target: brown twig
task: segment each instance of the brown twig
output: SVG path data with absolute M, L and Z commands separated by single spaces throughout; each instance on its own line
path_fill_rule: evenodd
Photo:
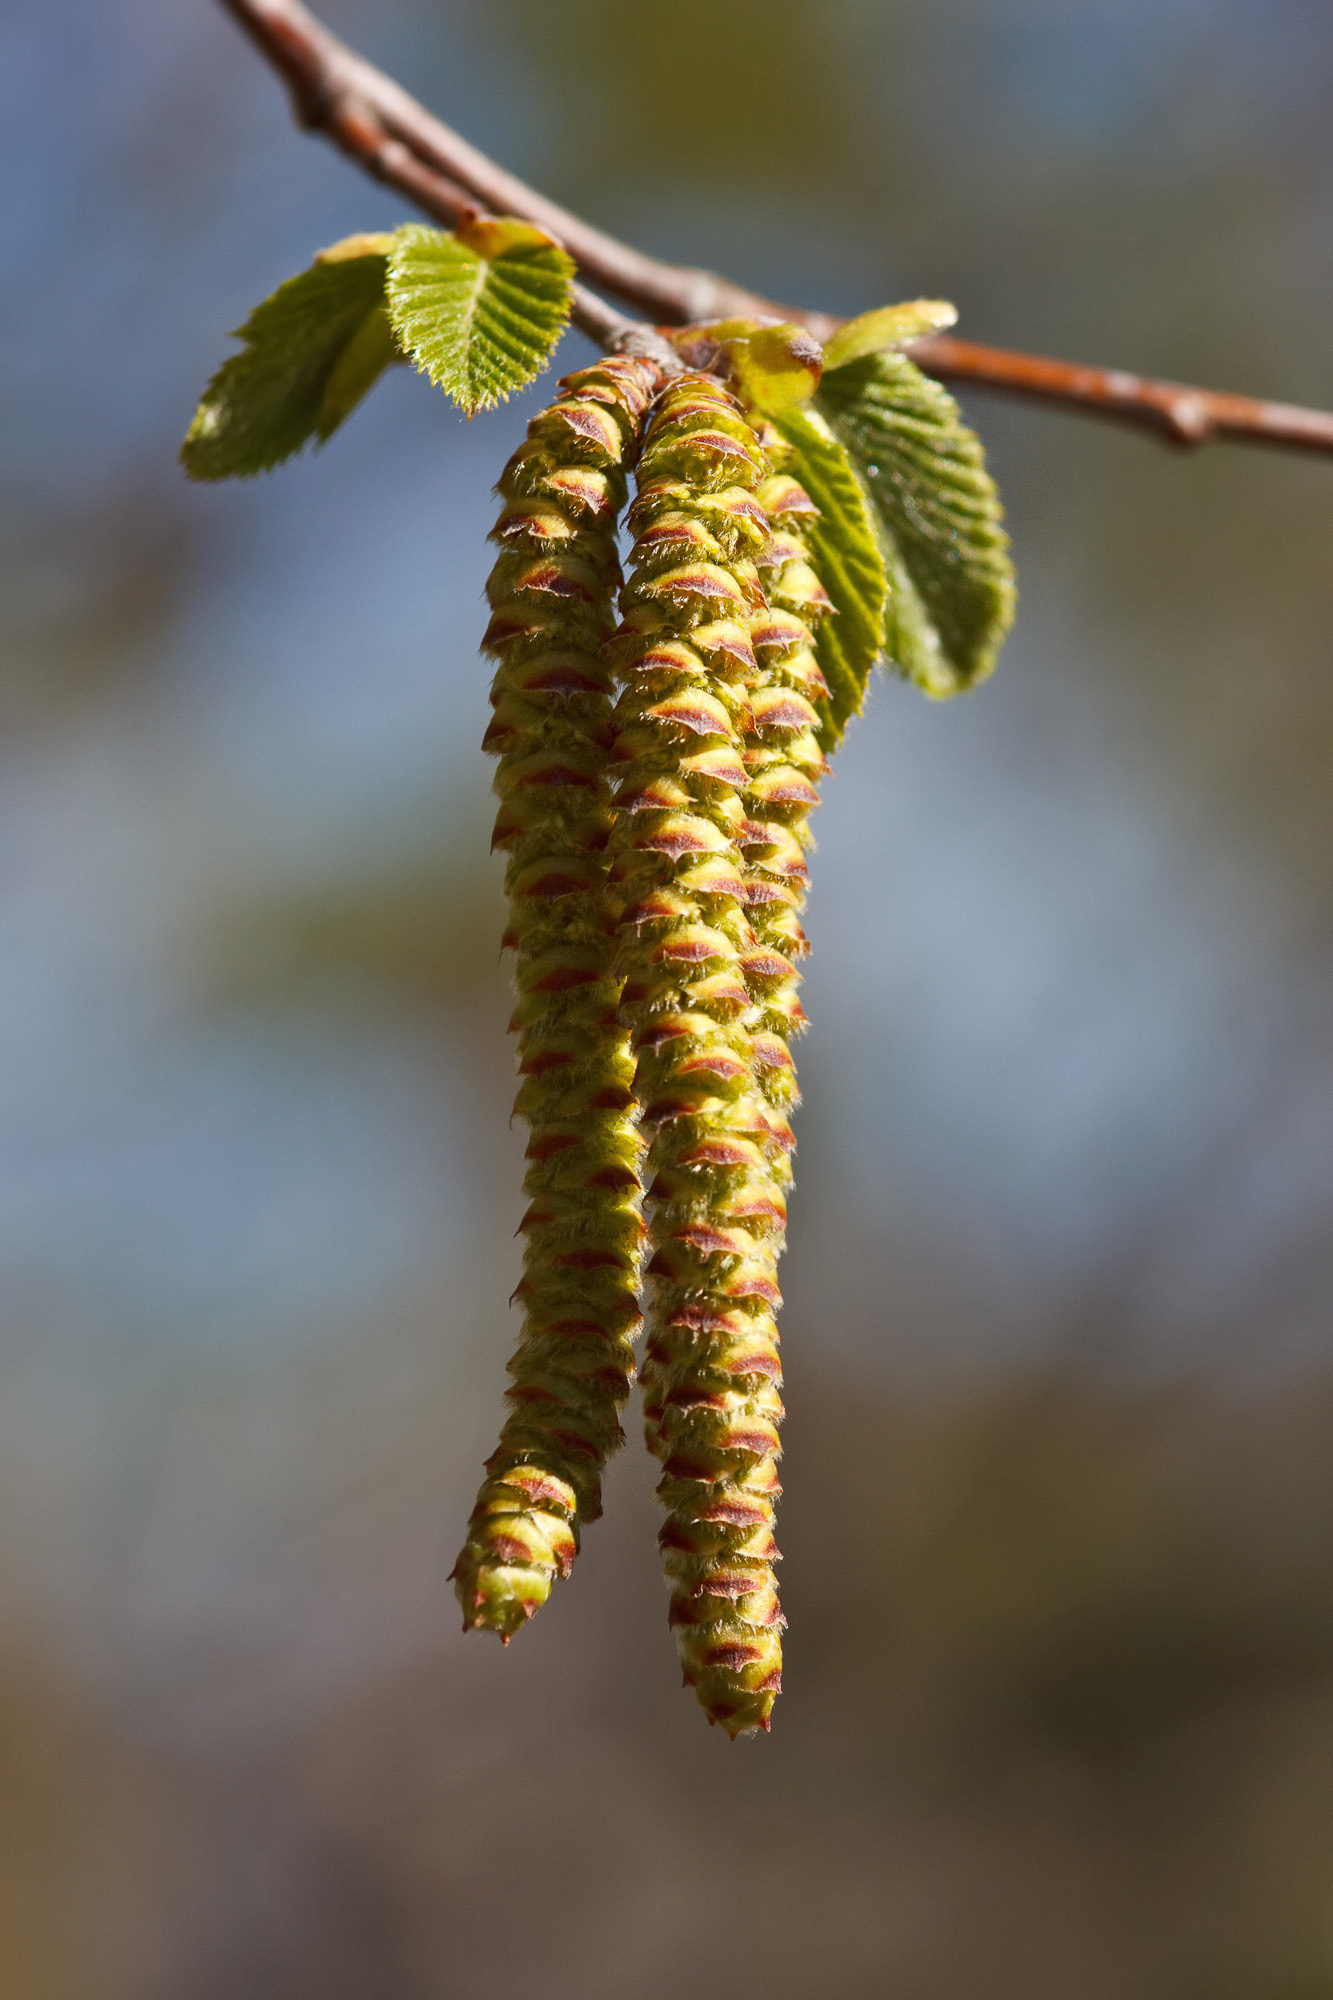
M 984 388 L 1074 407 L 1080 413 L 1130 421 L 1159 431 L 1169 442 L 1194 447 L 1216 437 L 1325 452 L 1333 452 L 1333 413 L 1138 376 L 1131 373 L 1009 351 L 941 335 L 932 335 L 905 346 L 915 363 L 931 374 Z
M 621 243 L 559 206 L 487 158 L 331 33 L 297 0 L 221 0 L 287 84 L 299 124 L 324 134 L 373 177 L 397 189 L 436 219 L 450 224 L 477 212 L 514 215 L 546 229 L 565 246 L 586 278 L 665 324 L 685 324 L 736 315 L 771 315 L 801 324 L 824 341 L 842 321 L 826 313 L 778 304 L 707 271 L 667 264 Z M 1333 414 L 979 345 L 936 334 L 911 344 L 915 363 L 941 379 L 1022 396 L 1145 427 L 1180 445 L 1195 446 L 1214 437 L 1333 453 Z M 571 316 L 577 326 L 605 348 L 652 345 L 647 329 L 621 316 L 583 286 L 577 287 Z M 663 341 L 654 358 L 670 353 Z
M 286 82 L 298 124 L 324 134 L 374 177 L 401 190 L 439 220 L 452 221 L 466 211 L 518 216 L 547 230 L 565 246 L 586 277 L 664 322 L 678 324 L 764 310 L 786 318 L 785 310 L 710 273 L 670 266 L 630 248 L 581 220 L 500 167 L 431 114 L 396 83 L 341 42 L 297 0 L 221 0 Z M 819 316 L 828 334 L 838 322 L 825 315 Z

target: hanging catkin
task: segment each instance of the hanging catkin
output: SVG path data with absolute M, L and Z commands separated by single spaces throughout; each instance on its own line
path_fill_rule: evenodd
M 935 299 L 881 307 L 841 324 L 823 347 L 805 326 L 764 313 L 662 328 L 627 320 L 579 284 L 579 261 L 543 226 L 462 206 L 451 231 L 418 224 L 342 239 L 256 307 L 200 402 L 181 453 L 192 478 L 250 477 L 328 439 L 393 361 L 410 361 L 470 417 L 536 380 L 569 323 L 613 351 L 562 383 L 502 472 L 484 651 L 496 662 L 485 748 L 497 759 L 494 846 L 504 853 L 520 1082 L 514 1110 L 527 1129 L 519 1343 L 508 1365 L 507 1411 L 453 1574 L 465 1628 L 493 1630 L 506 1645 L 572 1568 L 584 1525 L 602 1514 L 602 1479 L 635 1373 L 634 1335 L 647 1319 L 641 1374 L 646 1442 L 660 1464 L 661 1549 L 685 1683 L 729 1736 L 768 1727 L 781 1683 L 783 1621 L 775 1581 L 781 1375 L 777 1278 L 791 1185 L 804 906 L 817 786 L 880 658 L 938 697 L 985 678 L 1013 615 L 1014 587 L 998 496 L 953 400 L 900 350 L 954 323 L 954 308 Z M 621 579 L 618 538 L 632 471 L 630 580 Z M 710 282 L 701 290 L 745 309 L 748 294 Z
M 510 922 L 504 942 L 515 950 L 520 1087 L 515 1108 L 529 1126 L 521 1337 L 510 1367 L 509 1414 L 487 1470 L 454 1575 L 466 1625 L 495 1629 L 505 1642 L 536 1611 L 577 1554 L 580 1526 L 601 1514 L 601 1469 L 622 1438 L 618 1414 L 632 1381 L 641 1239 L 639 1160 L 629 1034 L 616 1018 L 619 989 L 605 890 L 611 795 L 606 771 L 612 700 L 606 645 L 619 578 L 616 530 L 640 419 L 658 379 L 651 365 L 616 357 L 564 379 L 562 398 L 535 419 L 497 485 L 505 504 L 492 537 L 501 549 L 487 587 L 493 616 L 483 645 L 498 661 L 485 748 L 499 756 L 494 845 L 506 850 Z
M 611 901 L 620 922 L 621 1018 L 633 1032 L 637 1090 L 650 1143 L 646 1174 L 649 1213 L 648 1338 L 642 1367 L 646 1439 L 664 1466 L 658 1490 L 667 1516 L 660 1534 L 683 1673 L 709 1715 L 733 1734 L 767 1724 L 781 1678 L 780 1615 L 773 1576 L 780 1367 L 776 1339 L 776 1264 L 785 1218 L 780 1172 L 791 1130 L 756 1087 L 747 964 L 757 948 L 745 911 L 743 744 L 757 669 L 748 626 L 766 608 L 753 557 L 769 541 L 769 521 L 753 496 L 769 472 L 767 457 L 735 400 L 711 377 L 686 375 L 662 394 L 645 435 L 630 526 L 635 535 L 622 629 L 611 649 L 622 686 L 615 713 L 616 813 L 612 836 Z

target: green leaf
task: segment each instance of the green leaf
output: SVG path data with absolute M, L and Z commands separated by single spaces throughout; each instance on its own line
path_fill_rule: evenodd
M 826 370 L 835 370 L 861 357 L 952 326 L 957 320 L 957 309 L 947 301 L 921 299 L 870 311 L 844 323 L 825 346 L 824 365 Z
M 801 483 L 820 512 L 813 526 L 803 528 L 814 568 L 834 606 L 834 614 L 820 619 L 815 627 L 816 654 L 831 694 L 820 735 L 824 750 L 831 751 L 841 738 L 852 715 L 860 712 L 871 670 L 884 648 L 885 572 L 860 483 L 842 445 L 818 411 L 796 408 L 773 419 L 794 450 L 786 469 Z
M 575 266 L 566 253 L 543 231 L 514 220 L 481 219 L 452 234 L 422 225 L 409 225 L 397 231 L 388 275 L 388 308 L 400 342 L 420 368 L 470 414 L 492 406 L 531 380 L 545 365 L 567 321 Z
M 722 347 L 731 364 L 730 384 L 746 403 L 774 417 L 809 400 L 818 387 L 824 362 L 823 349 L 805 329 L 790 322 L 758 327 L 748 333 L 723 340 Z
M 290 279 L 255 309 L 237 333 L 245 347 L 226 361 L 207 387 L 181 449 L 181 458 L 189 477 L 202 480 L 249 476 L 273 468 L 312 440 L 323 444 L 391 362 L 401 357 L 384 306 L 387 254 L 393 237 L 360 235 L 323 250 L 309 269 Z
M 987 678 L 1015 614 L 1015 584 L 999 499 L 978 438 L 963 422 L 954 398 L 899 353 L 869 355 L 825 374 L 817 402 L 848 451 L 873 500 L 879 539 L 891 585 L 887 646 L 898 670 L 929 694 L 943 699 Z

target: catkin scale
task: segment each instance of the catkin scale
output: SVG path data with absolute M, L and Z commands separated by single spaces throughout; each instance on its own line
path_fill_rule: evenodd
M 762 951 L 748 917 L 744 748 L 760 671 L 749 633 L 768 608 L 754 560 L 772 534 L 755 494 L 770 473 L 766 453 L 736 401 L 712 377 L 687 375 L 661 394 L 644 437 L 629 525 L 635 537 L 621 629 L 609 649 L 620 685 L 613 722 L 616 787 L 608 891 L 620 928 L 621 1018 L 634 1039 L 636 1092 L 650 1139 L 646 1171 L 648 1336 L 641 1368 L 647 1443 L 662 1463 L 663 1555 L 683 1672 L 710 1717 L 732 1734 L 767 1725 L 780 1682 L 782 1621 L 773 1577 L 780 1376 L 775 1315 L 790 1126 L 757 1086 L 754 1003 L 746 969 Z
M 756 1027 L 757 1076 L 768 1103 L 784 1112 L 799 1100 L 790 1042 L 808 1024 L 800 1001 L 798 963 L 809 948 L 800 920 L 810 880 L 805 857 L 812 844 L 806 820 L 819 799 L 818 781 L 828 766 L 818 741 L 819 707 L 829 694 L 815 654 L 812 624 L 833 608 L 810 562 L 800 528 L 818 511 L 797 480 L 776 469 L 758 492 L 772 531 L 757 560 L 768 607 L 750 626 L 760 675 L 752 696 L 752 724 L 744 742 L 746 828 L 742 839 L 747 871 L 747 903 L 758 948 L 746 968 L 749 987 L 758 1012 Z M 771 425 L 762 427 L 770 460 L 785 458 L 789 449 Z
M 752 702 L 755 722 L 745 741 L 747 831 L 744 838 L 750 909 L 758 945 L 772 960 L 752 963 L 751 990 L 759 1008 L 756 1045 L 764 1051 L 758 1076 L 768 1101 L 786 1110 L 800 1098 L 790 1042 L 808 1025 L 799 994 L 797 965 L 810 948 L 800 921 L 809 888 L 809 815 L 819 802 L 819 780 L 828 766 L 819 742 L 819 709 L 830 693 L 815 653 L 814 623 L 834 609 L 810 561 L 801 527 L 818 510 L 801 484 L 779 469 L 758 492 L 773 531 L 758 560 L 770 610 L 750 628 L 762 677 Z M 771 459 L 787 457 L 787 447 L 773 433 L 765 438 Z
M 483 646 L 497 661 L 485 748 L 497 756 L 495 846 L 505 851 L 509 922 L 503 942 L 515 951 L 520 1086 L 514 1109 L 528 1124 L 520 1339 L 510 1365 L 509 1411 L 453 1573 L 466 1624 L 495 1630 L 505 1642 L 539 1607 L 577 1554 L 580 1526 L 601 1514 L 601 1469 L 622 1438 L 619 1415 L 632 1379 L 643 1227 L 640 1212 L 642 1143 L 637 1130 L 629 1033 L 619 1018 L 620 983 L 606 901 L 612 685 L 604 652 L 620 577 L 615 533 L 641 416 L 656 383 L 656 370 L 630 358 L 612 358 L 565 380 L 561 398 L 535 419 L 497 484 L 504 505 L 492 537 L 500 550 L 487 587 L 492 614 Z

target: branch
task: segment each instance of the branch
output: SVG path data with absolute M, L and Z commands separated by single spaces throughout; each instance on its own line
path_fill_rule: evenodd
M 801 324 L 824 342 L 842 321 L 826 313 L 778 304 L 705 270 L 669 265 L 623 244 L 564 209 L 491 161 L 321 25 L 298 0 L 221 0 L 287 84 L 298 124 L 325 135 L 370 175 L 404 194 L 435 219 L 451 225 L 479 211 L 516 216 L 545 229 L 563 244 L 587 279 L 666 324 L 685 324 L 735 316 L 769 315 Z M 1011 393 L 1146 427 L 1182 447 L 1199 445 L 1214 437 L 1333 453 L 1333 414 L 979 345 L 941 334 L 910 344 L 911 358 L 929 374 L 975 387 Z M 571 318 L 603 348 L 632 348 L 661 361 L 671 351 L 643 326 L 625 319 L 583 286 L 576 286 Z
M 1128 421 L 1159 431 L 1170 443 L 1194 447 L 1218 436 L 1251 443 L 1333 453 L 1333 413 L 1133 375 L 1127 372 L 1013 352 L 939 334 L 904 344 L 913 361 L 931 375 L 1036 400 L 1066 404 L 1084 414 Z
M 581 220 L 500 167 L 431 114 L 396 83 L 341 42 L 296 0 L 221 0 L 286 82 L 299 125 L 323 133 L 372 176 L 408 195 L 437 219 L 452 223 L 469 211 L 515 216 L 544 228 L 562 243 L 587 277 L 634 305 L 672 324 L 766 312 L 789 318 L 785 310 L 710 273 L 666 265 L 623 244 Z M 814 315 L 830 334 L 837 322 L 825 315 Z

